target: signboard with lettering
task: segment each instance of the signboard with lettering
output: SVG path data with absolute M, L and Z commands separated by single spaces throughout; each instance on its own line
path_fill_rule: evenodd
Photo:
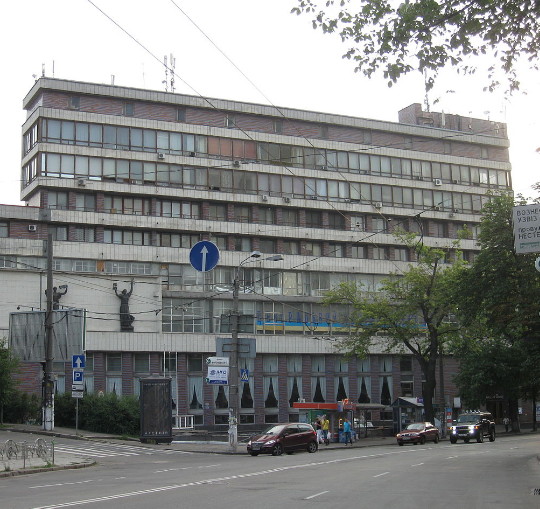
M 515 251 L 519 254 L 536 253 L 540 253 L 540 204 L 531 204 L 527 205 L 517 206 L 513 208 L 513 219 Z
M 228 383 L 229 367 L 208 366 L 208 374 L 206 380 L 207 383 L 212 384 L 223 385 L 227 385 Z

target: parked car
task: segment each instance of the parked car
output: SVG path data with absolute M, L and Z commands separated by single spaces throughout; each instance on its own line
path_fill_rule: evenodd
M 479 443 L 483 442 L 484 437 L 488 437 L 490 442 L 495 441 L 495 423 L 492 414 L 485 412 L 468 412 L 459 415 L 456 421 L 450 427 L 450 432 L 449 437 L 452 444 L 456 443 L 458 439 L 463 439 L 466 444 L 472 439 L 476 439 Z
M 425 444 L 426 441 L 433 441 L 434 443 L 438 443 L 440 438 L 439 429 L 429 422 L 410 423 L 405 429 L 396 435 L 397 442 L 399 446 L 403 446 L 406 443 L 421 444 Z
M 262 453 L 268 453 L 278 457 L 284 452 L 291 454 L 298 450 L 306 450 L 311 453 L 317 452 L 318 448 L 316 432 L 311 425 L 303 423 L 286 423 L 272 426 L 261 434 L 252 436 L 247 444 L 247 451 L 250 455 L 255 456 Z

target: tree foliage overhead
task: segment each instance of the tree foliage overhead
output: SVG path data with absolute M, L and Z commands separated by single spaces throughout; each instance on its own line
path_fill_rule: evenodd
M 383 341 L 388 352 L 401 351 L 411 353 L 419 363 L 425 378 L 423 392 L 426 420 L 432 420 L 434 416 L 433 405 L 436 383 L 436 363 L 443 344 L 457 333 L 457 327 L 449 318 L 455 311 L 451 297 L 453 293 L 452 288 L 462 268 L 462 263 L 458 257 L 453 264 L 441 263 L 447 253 L 443 250 L 425 246 L 412 237 L 402 237 L 405 242 L 418 253 L 418 263 L 399 275 L 395 274 L 383 281 L 380 290 L 374 294 L 366 294 L 362 288 L 350 283 L 343 283 L 327 293 L 324 300 L 325 304 L 340 304 L 348 307 L 348 318 L 354 329 L 350 336 L 344 337 L 338 344 L 338 348 L 347 353 L 365 357 L 374 341 Z
M 502 70 L 508 81 L 507 85 L 510 92 L 519 88 L 516 66 L 519 61 L 527 59 L 531 68 L 536 68 L 540 44 L 540 0 L 414 0 L 400 2 L 393 0 L 326 0 L 322 10 L 315 0 L 298 0 L 299 5 L 291 10 L 296 14 L 306 13 L 313 17 L 313 27 L 327 33 L 336 33 L 350 46 L 344 57 L 355 61 L 355 70 L 369 77 L 377 71 L 382 71 L 390 86 L 402 76 L 416 69 L 429 75 L 426 86 L 431 89 L 438 70 L 451 64 L 460 72 L 470 74 L 476 70 L 469 57 L 487 54 L 495 58 L 489 69 L 487 88 L 491 90 L 500 84 L 495 76 Z

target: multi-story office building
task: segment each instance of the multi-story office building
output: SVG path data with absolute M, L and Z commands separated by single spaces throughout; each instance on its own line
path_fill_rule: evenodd
M 87 390 L 136 395 L 140 378 L 157 372 L 172 376 L 176 412 L 194 415 L 198 424 L 208 426 L 228 423 L 228 387 L 206 384 L 205 357 L 215 355 L 222 317 L 232 311 L 232 283 L 238 269 L 240 312 L 255 317 L 256 358 L 241 358 L 241 367 L 249 370 L 249 380 L 241 383 L 240 424 L 257 424 L 294 420 L 298 415 L 291 403 L 297 400 L 334 402 L 343 399 L 388 405 L 399 396 L 421 396 L 422 374 L 410 356 L 373 351 L 367 359 L 345 359 L 334 349 L 332 338 L 343 333 L 343 312 L 320 305 L 322 294 L 342 281 L 356 281 L 372 292 L 389 273 L 405 271 L 415 256 L 391 234 L 396 227 L 419 233 L 427 245 L 449 247 L 465 224 L 474 236 L 488 191 L 511 188 L 506 126 L 489 121 L 424 111 L 417 103 L 399 112 L 398 123 L 114 86 L 40 78 L 23 101 L 28 116 L 23 128 L 21 197 L 27 206 L 0 206 L 0 265 L 4 279 L 0 327 L 7 330 L 9 312 L 45 308 L 43 242 L 51 231 L 54 238 L 54 285 L 68 285 L 59 307 L 86 308 Z M 190 248 L 200 240 L 211 240 L 221 249 L 219 264 L 211 272 L 197 272 L 189 263 Z M 120 330 L 118 294 L 135 282 L 129 301 L 133 330 Z M 26 363 L 25 387 L 38 393 L 41 382 L 40 364 Z M 56 362 L 57 391 L 69 390 L 70 365 Z M 457 367 L 451 358 L 445 362 L 445 393 L 449 402 L 455 394 L 451 376 Z M 472 258 L 477 248 L 473 237 L 460 243 L 466 257 Z M 264 258 L 281 253 L 284 261 L 274 262 Z M 260 251 L 261 258 L 249 258 L 252 251 Z

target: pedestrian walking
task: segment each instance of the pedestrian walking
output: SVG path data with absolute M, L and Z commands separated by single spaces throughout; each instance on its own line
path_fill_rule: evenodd
M 505 427 L 505 432 L 508 433 L 509 431 L 510 420 L 506 415 L 503 420 L 503 423 Z
M 321 427 L 322 425 L 322 430 L 323 438 L 325 445 L 329 446 L 329 436 L 328 438 L 330 422 L 326 416 L 327 415 L 323 415 L 322 420 Z
M 316 421 L 315 422 L 315 427 L 316 431 L 317 441 L 318 445 L 323 443 L 323 435 L 322 428 L 321 417 L 317 417 Z
M 348 443 L 350 443 L 352 447 L 351 426 L 349 419 L 345 418 L 344 418 L 343 425 L 343 432 L 345 445 L 346 447 Z

